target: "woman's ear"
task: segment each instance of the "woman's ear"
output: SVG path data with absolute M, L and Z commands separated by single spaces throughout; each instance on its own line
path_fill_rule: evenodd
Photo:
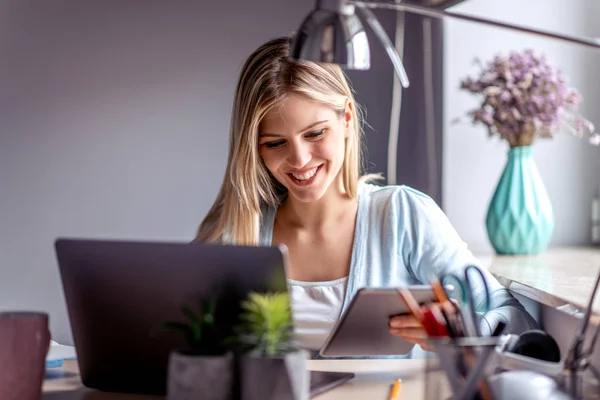
M 353 115 L 354 105 L 350 99 L 347 99 L 346 102 L 344 110 L 344 114 L 345 132 L 346 132 L 345 137 L 347 138 L 350 134 L 350 133 L 354 126 Z

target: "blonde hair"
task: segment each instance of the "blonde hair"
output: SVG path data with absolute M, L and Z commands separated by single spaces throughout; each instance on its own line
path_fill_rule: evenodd
M 262 205 L 276 206 L 287 190 L 276 181 L 265 166 L 259 153 L 259 125 L 268 112 L 281 104 L 289 94 L 297 94 L 332 108 L 342 116 L 348 99 L 352 100 L 353 132 L 346 140 L 342 176 L 343 187 L 348 196 L 355 198 L 361 179 L 363 156 L 363 135 L 359 109 L 354 100 L 352 90 L 341 68 L 337 65 L 293 60 L 289 59 L 292 38 L 282 37 L 267 42 L 254 51 L 245 62 L 237 85 L 231 122 L 228 162 L 221 188 L 213 205 L 198 230 L 196 240 L 203 242 L 229 242 L 245 245 L 256 245 L 259 241 L 259 230 Z

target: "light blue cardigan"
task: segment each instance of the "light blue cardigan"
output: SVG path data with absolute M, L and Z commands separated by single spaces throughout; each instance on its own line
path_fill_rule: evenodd
M 444 213 L 429 196 L 406 186 L 379 186 L 363 182 L 359 188 L 358 212 L 347 289 L 341 312 L 346 309 L 357 290 L 363 287 L 395 287 L 418 284 L 428 284 L 428 277 L 433 273 L 440 278 L 451 271 L 459 277 L 462 269 L 469 265 L 480 265 L 476 259 L 459 236 Z M 499 320 L 507 323 L 505 333 L 519 333 L 536 327 L 536 322 L 523 307 L 489 272 L 485 271 L 491 295 L 491 310 L 482 317 L 480 325 L 483 335 L 489 335 Z M 260 244 L 271 245 L 276 208 L 264 208 L 260 229 Z M 483 302 L 483 286 L 478 286 L 473 292 L 477 302 Z

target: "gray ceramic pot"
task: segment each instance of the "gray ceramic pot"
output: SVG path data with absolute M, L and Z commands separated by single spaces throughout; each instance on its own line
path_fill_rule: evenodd
M 49 319 L 47 314 L 34 312 L 2 312 L 0 316 L 0 400 L 39 400 L 41 396 L 41 389 L 45 371 L 45 362 L 50 342 L 50 334 L 48 326 Z
M 309 356 L 308 352 L 302 350 L 284 356 L 280 358 L 272 358 L 248 356 L 242 357 L 240 361 L 241 389 L 241 400 L 309 400 L 310 386 L 310 372 L 307 368 Z
M 170 354 L 168 371 L 167 400 L 231 400 L 233 391 L 234 357 L 232 353 L 221 356 L 197 356 L 187 355 L 178 351 L 174 351 Z

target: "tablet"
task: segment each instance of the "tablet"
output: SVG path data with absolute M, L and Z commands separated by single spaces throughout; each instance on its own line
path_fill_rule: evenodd
M 399 337 L 389 333 L 389 317 L 409 313 L 409 308 L 399 295 L 396 288 L 363 288 L 358 290 L 351 302 L 332 330 L 320 351 L 320 355 L 324 357 L 347 357 L 403 355 L 409 353 L 415 345 Z M 436 298 L 433 289 L 427 285 L 407 286 L 407 288 L 419 304 L 434 302 Z

